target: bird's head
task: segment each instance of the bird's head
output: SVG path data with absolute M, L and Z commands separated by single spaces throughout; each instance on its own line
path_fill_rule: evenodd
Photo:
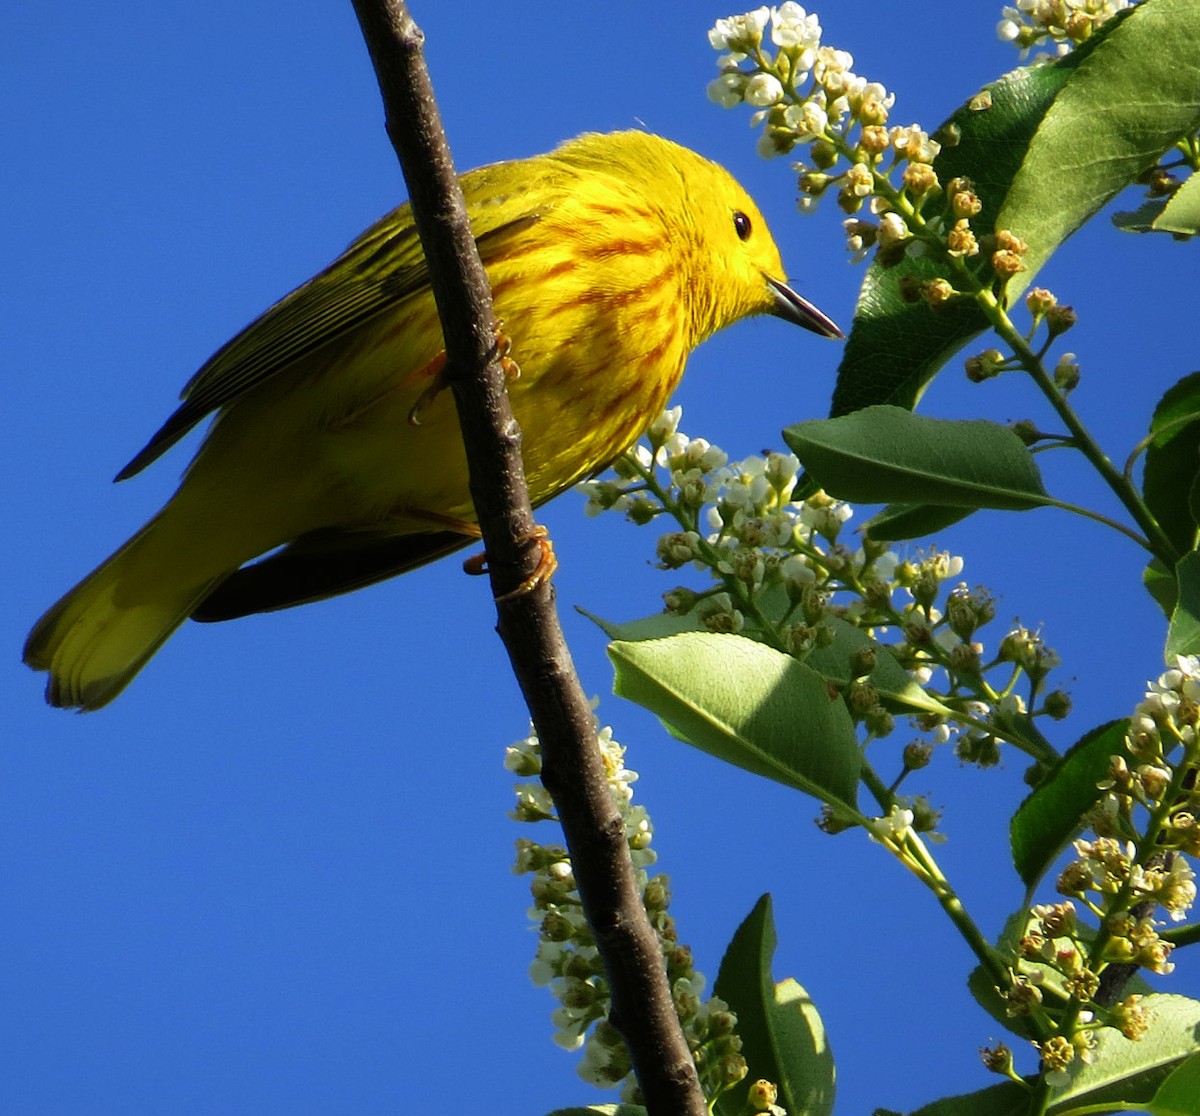
M 689 152 L 686 199 L 694 245 L 694 281 L 700 290 L 703 336 L 753 314 L 772 314 L 826 337 L 840 338 L 845 335 L 831 319 L 787 284 L 780 252 L 762 214 L 743 187 L 721 167 Z

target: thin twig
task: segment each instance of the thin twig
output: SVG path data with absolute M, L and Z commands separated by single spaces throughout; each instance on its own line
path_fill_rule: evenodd
M 626 1041 L 651 1116 L 704 1116 L 707 1110 L 690 1053 L 676 1017 L 658 940 L 645 915 L 621 820 L 613 804 L 596 742 L 592 711 L 571 662 L 548 583 L 507 596 L 535 570 L 540 548 L 533 540 L 534 523 L 520 456 L 520 433 L 511 411 L 495 344 L 496 330 L 487 278 L 478 256 L 422 55 L 423 36 L 401 0 L 353 0 L 386 105 L 387 129 L 402 165 L 445 336 L 448 381 L 453 388 L 468 459 L 472 493 L 485 545 L 498 612 L 498 626 L 542 744 L 543 779 L 554 799 L 570 853 L 578 889 L 608 975 L 612 998 L 612 1021 Z

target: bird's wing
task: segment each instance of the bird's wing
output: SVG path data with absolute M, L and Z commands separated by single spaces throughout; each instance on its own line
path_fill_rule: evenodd
M 357 239 L 337 261 L 274 305 L 211 357 L 183 389 L 183 402 L 115 479 L 122 480 L 136 474 L 163 454 L 204 417 L 331 342 L 352 331 L 401 300 L 428 287 L 428 272 L 416 230 L 408 219 L 397 223 L 390 214 Z M 478 250 L 485 265 L 505 252 L 521 234 L 548 212 L 544 191 L 528 191 L 521 196 L 487 191 L 489 167 L 475 173 L 477 188 L 470 210 Z
M 471 536 L 449 530 L 400 535 L 364 530 L 323 529 L 309 533 L 268 556 L 233 573 L 200 602 L 192 614 L 192 619 L 206 622 L 230 620 L 254 613 L 273 611 L 308 603 L 364 587 L 434 560 L 477 540 Z

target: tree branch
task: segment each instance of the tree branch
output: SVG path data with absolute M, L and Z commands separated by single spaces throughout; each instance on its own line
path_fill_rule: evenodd
M 658 941 L 645 915 L 619 814 L 611 800 L 595 737 L 594 718 L 567 649 L 548 582 L 509 596 L 536 568 L 541 549 L 533 540 L 534 523 L 520 455 L 520 433 L 512 413 L 495 344 L 496 330 L 487 278 L 477 253 L 422 54 L 423 36 L 401 0 L 353 0 L 376 72 L 386 110 L 386 126 L 405 175 L 443 329 L 447 358 L 446 377 L 453 390 L 466 449 L 473 498 L 486 549 L 498 614 L 498 626 L 542 744 L 543 781 L 553 796 L 571 856 L 577 886 L 608 976 L 613 1004 L 611 1019 L 626 1041 L 651 1116 L 705 1116 L 706 1107 L 691 1056 L 676 1016 Z

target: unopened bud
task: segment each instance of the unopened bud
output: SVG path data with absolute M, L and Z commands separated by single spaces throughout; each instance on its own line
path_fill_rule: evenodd
M 663 594 L 663 600 L 666 611 L 679 615 L 685 615 L 691 611 L 699 598 L 699 594 L 686 587 L 677 587 Z
M 1043 436 L 1033 420 L 1023 419 L 1012 423 L 1010 427 L 1026 446 L 1031 446 L 1042 440 Z
M 886 128 L 878 124 L 867 124 L 862 130 L 859 143 L 859 147 L 869 156 L 878 156 L 887 150 L 890 142 Z
M 1080 378 L 1080 368 L 1073 353 L 1064 353 L 1060 358 L 1054 370 L 1054 383 L 1065 396 L 1078 385 Z
M 960 190 L 951 195 L 951 211 L 955 218 L 970 218 L 979 214 L 982 210 L 982 202 L 975 193 L 969 190 Z
M 1010 230 L 1002 229 L 994 232 L 994 239 L 997 249 L 1004 251 L 1011 251 L 1019 256 L 1027 253 L 1028 247 L 1025 241 Z
M 952 285 L 948 280 L 940 278 L 927 281 L 921 285 L 921 295 L 925 302 L 936 308 L 951 300 L 957 293 Z
M 972 257 L 978 254 L 979 248 L 977 239 L 965 217 L 956 222 L 948 231 L 946 235 L 947 249 L 951 255 L 961 257 Z
M 846 693 L 847 702 L 852 712 L 861 717 L 874 708 L 878 703 L 879 696 L 876 687 L 869 682 L 856 678 L 847 688 Z
M 1047 694 L 1044 700 L 1044 707 L 1046 714 L 1055 720 L 1065 719 L 1071 711 L 1071 696 L 1063 690 L 1054 690 Z
M 877 661 L 877 655 L 874 647 L 867 645 L 857 649 L 850 655 L 849 664 L 852 678 L 858 679 L 867 677 L 875 669 Z
M 1006 361 L 1002 353 L 993 348 L 967 358 L 965 367 L 968 379 L 976 383 L 995 377 L 1005 370 Z
M 867 730 L 877 739 L 889 736 L 895 728 L 895 717 L 881 705 L 876 705 L 863 716 L 863 723 Z
M 814 171 L 809 171 L 799 175 L 798 186 L 802 193 L 809 196 L 818 197 L 822 195 L 830 184 L 830 175 Z
M 1074 326 L 1079 318 L 1072 307 L 1065 305 L 1057 305 L 1047 310 L 1045 317 L 1048 330 L 1051 336 L 1056 336 L 1065 332 Z
M 817 169 L 828 169 L 838 162 L 839 156 L 837 148 L 828 140 L 818 140 L 809 147 L 809 155 Z

